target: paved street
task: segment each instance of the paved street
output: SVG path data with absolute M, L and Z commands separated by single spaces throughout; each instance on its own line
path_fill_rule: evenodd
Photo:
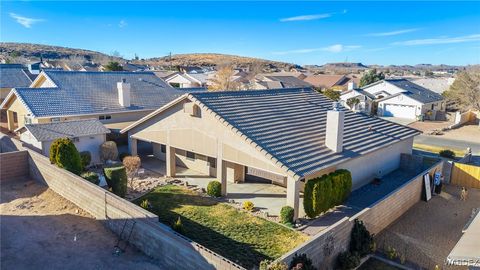
M 480 155 L 480 139 L 479 137 L 477 141 L 473 142 L 474 141 L 468 141 L 449 139 L 436 136 L 422 135 L 420 135 L 415 137 L 414 143 L 416 143 L 437 146 L 443 146 L 447 148 L 465 149 L 469 146 L 472 150 L 473 155 Z

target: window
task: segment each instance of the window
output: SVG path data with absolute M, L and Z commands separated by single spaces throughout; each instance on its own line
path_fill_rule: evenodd
M 56 117 L 57 118 L 51 118 L 51 122 L 60 122 L 60 118 Z
M 104 120 L 105 118 L 105 116 L 101 115 L 103 116 L 99 116 L 99 120 Z
M 195 159 L 195 153 L 188 151 L 186 151 L 186 156 L 188 160 L 190 160 L 194 161 Z
M 106 115 L 105 118 L 107 120 L 111 119 L 111 115 Z
M 211 157 L 208 157 L 208 162 L 210 167 L 212 168 L 216 168 L 216 159 Z
M 166 145 L 161 144 L 161 151 L 162 153 L 166 153 Z
M 431 105 L 431 110 L 434 110 L 434 104 Z

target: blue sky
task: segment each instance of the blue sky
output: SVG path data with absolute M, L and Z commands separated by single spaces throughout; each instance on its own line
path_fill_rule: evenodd
M 31 1 L 7 2 L 1 1 L 0 40 L 4 42 L 28 42 L 88 49 L 109 53 L 116 50 L 129 59 L 137 53 L 141 58 L 163 56 L 172 53 L 214 52 L 256 57 L 302 64 L 321 64 L 340 61 L 361 62 L 367 64 L 417 64 L 421 63 L 466 65 L 480 63 L 480 2 L 416 2 L 412 1 L 396 2 L 348 2 L 344 1 L 328 2 L 217 2 L 115 2 L 111 1 L 105 2 L 49 2 Z

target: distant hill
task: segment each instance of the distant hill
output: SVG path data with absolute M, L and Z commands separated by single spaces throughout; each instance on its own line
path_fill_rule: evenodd
M 0 59 L 9 59 L 15 62 L 14 58 L 22 58 L 30 60 L 38 60 L 41 58 L 51 60 L 58 60 L 71 59 L 75 57 L 82 58 L 88 61 L 98 61 L 106 59 L 111 59 L 122 60 L 118 57 L 112 57 L 106 54 L 94 51 L 88 50 L 64 47 L 38 44 L 22 43 L 0 42 Z
M 244 68 L 255 65 L 261 66 L 264 69 L 269 69 L 273 70 L 277 69 L 288 70 L 292 68 L 302 68 L 299 66 L 294 64 L 249 57 L 246 57 L 233 55 L 210 53 L 194 53 L 190 54 L 178 54 L 170 56 L 146 59 L 137 63 L 144 63 L 155 66 L 204 66 L 202 67 L 214 66 L 227 63 L 240 68 Z

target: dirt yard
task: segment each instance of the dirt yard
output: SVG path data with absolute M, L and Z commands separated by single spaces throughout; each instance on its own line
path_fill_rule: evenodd
M 149 269 L 163 269 L 156 262 L 131 247 L 127 248 L 126 252 L 118 256 L 112 254 L 118 238 L 98 221 L 94 220 L 91 216 L 57 194 L 45 187 L 32 182 L 7 183 L 1 185 L 0 215 L 1 269 Z
M 459 267 L 445 266 L 444 263 L 447 256 L 461 237 L 463 228 L 470 218 L 474 208 L 480 207 L 480 190 L 469 189 L 467 201 L 460 201 L 460 188 L 455 186 L 444 186 L 443 192 L 439 195 L 432 198 L 428 203 L 423 201 L 418 203 L 402 216 L 394 223 L 376 237 L 376 241 L 379 248 L 384 250 L 390 247 L 394 248 L 399 254 L 403 254 L 407 260 L 427 269 L 434 269 L 436 264 L 442 269 L 466 269 L 466 267 Z

